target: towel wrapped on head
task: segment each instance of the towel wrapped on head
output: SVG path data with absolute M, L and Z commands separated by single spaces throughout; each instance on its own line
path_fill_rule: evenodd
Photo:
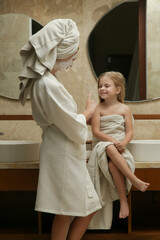
M 19 98 L 22 105 L 24 105 L 27 99 L 27 97 L 34 81 L 30 81 L 44 75 L 47 70 L 52 70 L 54 66 L 57 59 L 63 59 L 67 58 L 71 56 L 78 50 L 79 44 L 79 35 L 80 35 L 75 22 L 70 19 L 57 19 L 50 22 L 39 31 L 35 34 L 29 38 L 29 40 L 20 51 L 23 67 L 21 72 L 19 76 L 20 82 L 21 80 L 20 87 L 20 96 Z

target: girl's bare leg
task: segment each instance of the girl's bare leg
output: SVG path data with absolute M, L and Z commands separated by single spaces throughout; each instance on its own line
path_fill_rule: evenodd
M 66 240 L 70 224 L 70 216 L 60 215 L 55 215 L 52 226 L 51 235 L 51 240 Z
M 109 169 L 113 178 L 115 185 L 119 195 L 120 203 L 120 207 L 119 218 L 125 218 L 129 216 L 129 208 L 127 199 L 126 195 L 126 191 L 125 180 L 124 176 L 117 167 L 112 161 L 113 160 L 109 160 L 108 167 L 109 165 Z
M 139 190 L 143 192 L 147 190 L 147 188 L 151 185 L 148 183 L 144 182 L 135 176 L 129 168 L 127 164 L 125 159 L 124 158 L 118 151 L 114 145 L 109 145 L 106 150 L 107 154 L 110 158 L 123 174 L 123 175 L 127 177 L 133 185 L 135 187 Z
M 95 212 L 85 217 L 76 217 L 73 221 L 70 227 L 67 240 L 80 240 L 84 234 L 90 222 L 90 221 L 95 213 Z

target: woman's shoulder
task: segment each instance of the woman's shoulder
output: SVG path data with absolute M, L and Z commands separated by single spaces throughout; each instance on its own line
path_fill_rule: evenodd
M 37 79 L 36 79 L 35 83 L 35 87 L 38 87 L 42 89 L 54 88 L 58 86 L 60 84 L 56 78 L 51 74 L 46 73 L 45 75 L 44 73 L 44 75 Z

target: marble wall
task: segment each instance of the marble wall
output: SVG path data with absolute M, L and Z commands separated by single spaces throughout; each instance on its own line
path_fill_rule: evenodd
M 159 29 L 160 23 L 160 1 L 158 0 L 147 0 L 147 97 L 149 98 L 153 98 L 159 96 L 160 88 L 160 82 L 159 78 L 160 74 L 160 64 L 159 66 L 160 58 L 160 33 Z
M 19 53 L 19 49 L 21 49 L 26 42 L 29 37 L 30 31 L 30 18 L 27 16 L 23 14 L 17 14 L 12 13 L 8 14 L 4 14 L 0 15 L 0 30 L 1 28 L 0 35 L 0 94 L 1 96 L 5 96 L 14 99 L 18 99 L 19 93 L 19 84 L 18 75 L 22 68 L 22 65 Z
M 29 0 L 25 1 L 17 0 L 1 0 L 0 9 L 0 14 L 9 13 L 20 13 L 28 15 L 40 23 L 44 25 L 53 19 L 58 18 L 72 18 L 77 24 L 81 35 L 80 38 L 80 47 L 78 55 L 78 59 L 74 62 L 74 66 L 66 73 L 58 73 L 58 76 L 68 90 L 73 96 L 77 103 L 79 112 L 83 111 L 87 97 L 88 92 L 92 89 L 93 93 L 93 97 L 98 103 L 97 90 L 97 83 L 92 72 L 88 59 L 87 50 L 87 42 L 88 36 L 97 21 L 108 11 L 123 0 L 80 0 L 56 0 L 52 1 L 48 0 Z M 0 132 L 5 132 L 6 135 L 0 136 L 0 139 L 26 139 L 41 140 L 41 129 L 32 121 L 0 121 Z M 160 138 L 160 133 L 159 128 L 160 124 L 159 120 L 139 120 L 135 122 L 135 139 L 145 139 L 147 138 L 156 139 Z M 5 114 L 32 114 L 29 100 L 23 108 L 18 101 L 0 97 L 0 115 Z M 138 103 L 127 103 L 130 107 L 133 114 L 160 114 L 160 100 L 155 100 L 153 101 Z

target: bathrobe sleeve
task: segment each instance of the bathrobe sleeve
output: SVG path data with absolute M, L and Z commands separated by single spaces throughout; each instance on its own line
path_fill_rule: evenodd
M 47 80 L 47 82 L 45 81 L 41 82 L 41 85 L 37 93 L 39 95 L 39 99 L 41 99 L 41 106 L 43 109 L 43 113 L 48 122 L 49 125 L 53 124 L 54 125 L 62 131 L 65 136 L 74 142 L 81 144 L 85 144 L 87 139 L 88 129 L 86 123 L 86 119 L 84 115 L 82 114 L 77 114 L 77 107 L 72 97 L 63 86 L 62 84 L 58 84 L 51 79 L 51 81 Z

